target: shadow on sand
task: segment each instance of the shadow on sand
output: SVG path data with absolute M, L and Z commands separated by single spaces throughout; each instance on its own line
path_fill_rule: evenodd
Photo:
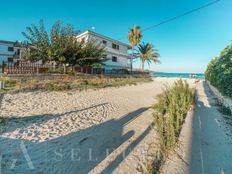
M 113 119 L 91 127 L 73 133 L 40 143 L 36 143 L 20 139 L 12 139 L 0 137 L 0 141 L 1 169 L 3 174 L 12 173 L 18 173 L 31 174 L 35 173 L 44 174 L 62 174 L 66 173 L 71 174 L 87 174 L 106 158 L 111 153 L 123 143 L 131 138 L 136 133 L 132 130 L 127 132 L 123 132 L 124 126 L 138 117 L 149 108 L 141 108 L 117 119 Z M 111 173 L 123 160 L 137 145 L 148 134 L 151 129 L 149 126 L 144 132 L 125 149 L 123 153 L 121 153 L 104 169 L 103 173 Z M 61 115 L 47 117 L 38 124 L 42 124 L 47 119 L 53 119 Z M 33 123 L 29 121 L 30 124 Z
M 11 132 L 18 128 L 22 128 L 20 127 L 26 128 L 33 124 L 35 124 L 39 126 L 48 121 L 54 119 L 58 118 L 62 116 L 69 115 L 69 114 L 81 112 L 87 110 L 94 108 L 100 107 L 109 104 L 107 103 L 104 103 L 100 104 L 89 107 L 83 109 L 79 109 L 66 112 L 65 112 L 61 114 L 51 114 L 33 115 L 21 117 L 10 116 L 12 117 L 7 118 L 7 123 L 9 128 L 4 131 L 5 132 Z M 14 124 L 14 126 L 11 126 L 11 124 Z

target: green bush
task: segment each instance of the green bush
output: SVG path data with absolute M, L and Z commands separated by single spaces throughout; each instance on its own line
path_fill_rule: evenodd
M 218 111 L 224 115 L 232 116 L 230 115 L 232 115 L 232 113 L 229 107 L 226 106 L 221 103 L 218 103 Z
M 5 81 L 5 87 L 8 88 L 12 88 L 16 86 L 17 82 L 16 80 L 8 79 L 6 80 Z
M 5 120 L 7 119 L 1 116 L 0 117 L 0 133 L 2 129 L 2 125 L 3 127 L 5 125 L 7 120 Z
M 214 86 L 224 95 L 229 97 L 232 98 L 232 45 L 228 45 L 221 53 L 220 56 L 212 60 L 209 64 L 205 73 L 207 81 L 208 80 Z
M 161 94 L 157 96 L 158 102 L 154 107 L 155 112 L 154 115 L 154 119 L 155 127 L 160 139 L 161 147 L 165 149 L 169 149 L 173 148 L 179 136 L 181 129 L 183 123 L 186 115 L 190 108 L 193 103 L 194 99 L 195 90 L 190 88 L 188 84 L 181 80 L 179 80 L 175 82 L 174 86 L 170 88 L 166 86 L 162 93 Z

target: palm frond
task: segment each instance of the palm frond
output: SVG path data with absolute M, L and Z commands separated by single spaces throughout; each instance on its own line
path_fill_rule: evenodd
M 144 63 L 147 62 L 150 67 L 151 62 L 152 63 L 160 63 L 159 56 L 160 58 L 160 54 L 159 54 L 157 49 L 154 48 L 153 44 L 149 43 L 144 43 L 144 42 L 140 44 L 139 44 L 137 49 L 136 50 L 135 56 L 136 58 L 140 58 L 140 59 L 142 63 L 142 70 L 144 67 Z

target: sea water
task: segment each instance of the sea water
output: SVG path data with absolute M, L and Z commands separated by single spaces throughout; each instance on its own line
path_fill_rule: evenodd
M 202 73 L 170 73 L 158 72 L 154 72 L 153 71 L 152 76 L 157 77 L 165 77 L 180 78 L 189 78 L 194 77 L 202 79 L 205 79 L 205 75 Z

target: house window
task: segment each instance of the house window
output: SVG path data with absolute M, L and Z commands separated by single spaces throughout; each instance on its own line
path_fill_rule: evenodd
M 112 43 L 112 48 L 115 49 L 119 50 L 119 45 Z
M 13 58 L 8 58 L 8 62 L 13 62 Z
M 107 41 L 103 40 L 102 43 L 105 45 L 107 45 Z
M 17 50 L 17 55 L 20 55 L 20 49 Z
M 116 56 L 112 56 L 112 62 L 117 62 L 117 57 Z
M 14 50 L 14 48 L 12 47 L 8 47 L 8 51 L 11 52 L 15 51 Z

